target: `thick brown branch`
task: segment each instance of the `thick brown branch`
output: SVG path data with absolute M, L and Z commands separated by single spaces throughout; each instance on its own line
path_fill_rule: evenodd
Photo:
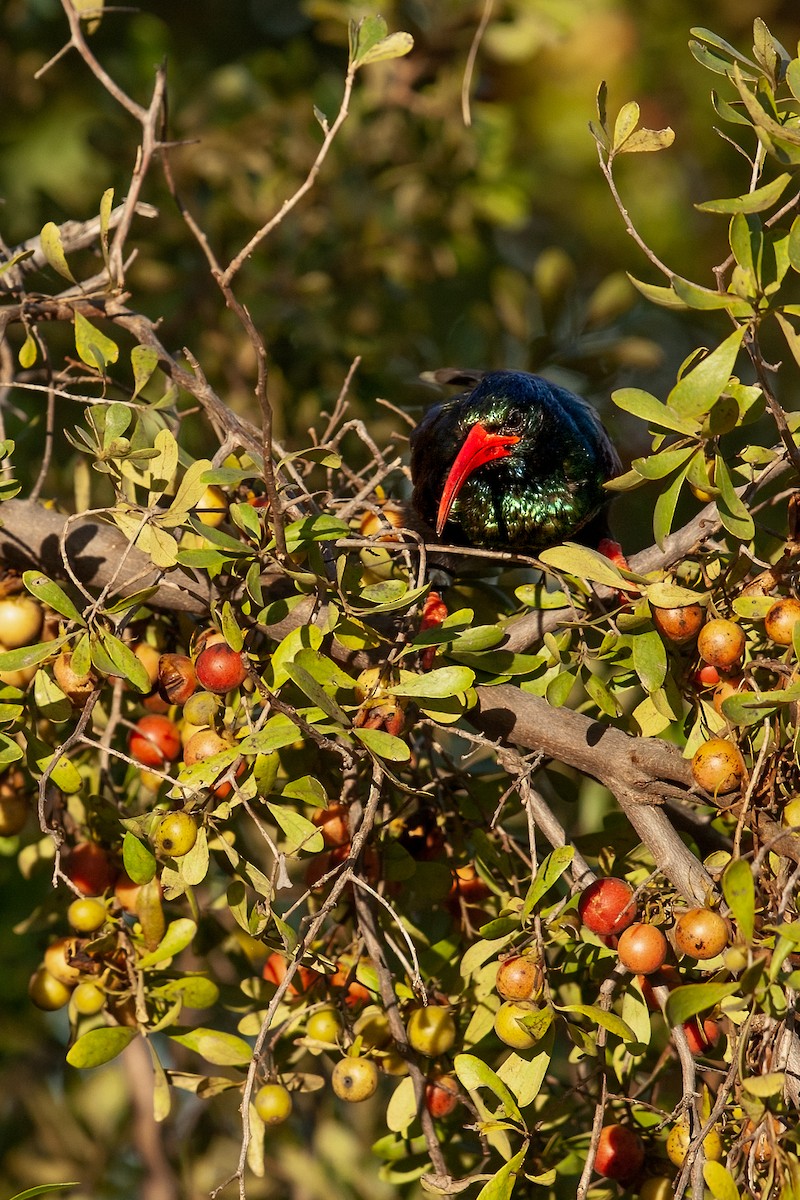
M 199 581 L 180 569 L 171 570 L 167 575 L 155 569 L 147 555 L 133 547 L 120 569 L 120 560 L 128 545 L 126 537 L 114 527 L 92 518 L 85 518 L 71 523 L 65 539 L 65 552 L 76 578 L 89 587 L 101 589 L 116 575 L 115 595 L 126 595 L 154 585 L 159 589 L 148 601 L 149 605 L 160 610 L 182 612 L 201 617 L 208 614 L 210 595 L 208 582 Z M 0 561 L 5 567 L 20 571 L 31 568 L 40 569 L 49 576 L 64 579 L 64 570 L 60 546 L 66 520 L 65 516 L 32 501 L 9 500 L 0 507 Z
M 551 707 L 544 699 L 527 694 L 510 685 L 477 688 L 478 702 L 469 719 L 492 738 L 542 753 L 602 782 L 614 795 L 639 836 L 657 857 L 659 867 L 686 899 L 704 903 L 714 885 L 702 866 L 681 840 L 663 810 L 655 805 L 664 786 L 674 782 L 688 788 L 691 783 L 691 768 L 675 746 L 656 738 L 637 738 L 568 709 Z

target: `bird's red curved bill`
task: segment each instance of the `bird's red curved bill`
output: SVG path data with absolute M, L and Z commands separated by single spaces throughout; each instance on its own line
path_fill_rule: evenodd
M 453 504 L 462 486 L 471 473 L 486 463 L 510 455 L 510 447 L 521 441 L 519 437 L 488 432 L 480 423 L 476 423 L 470 430 L 448 474 L 437 513 L 436 532 L 440 536 Z

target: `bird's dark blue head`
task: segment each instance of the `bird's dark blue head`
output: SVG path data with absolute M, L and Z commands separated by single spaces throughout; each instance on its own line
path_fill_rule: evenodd
M 445 381 L 476 383 L 471 390 L 430 409 L 411 435 L 411 465 L 415 507 L 440 536 L 445 531 L 456 542 L 507 549 L 535 550 L 570 537 L 604 508 L 608 498 L 601 485 L 620 470 L 619 459 L 594 410 L 582 399 L 542 378 L 523 372 L 499 371 L 484 374 L 447 372 Z

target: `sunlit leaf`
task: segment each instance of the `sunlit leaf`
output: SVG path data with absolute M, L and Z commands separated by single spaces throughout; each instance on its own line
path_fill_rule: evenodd
M 89 366 L 98 370 L 104 372 L 108 364 L 115 363 L 119 356 L 119 347 L 114 341 L 90 323 L 80 312 L 76 310 L 74 318 L 75 340 L 76 349 L 80 358 Z
M 67 1052 L 66 1060 L 71 1066 L 84 1069 L 97 1067 L 117 1057 L 138 1035 L 138 1029 L 121 1026 L 112 1026 L 93 1029 L 79 1037 Z
M 370 751 L 378 757 L 394 762 L 400 762 L 407 761 L 410 757 L 410 751 L 408 745 L 400 739 L 380 729 L 355 728 L 352 732 Z
M 40 232 L 40 243 L 43 254 L 48 264 L 59 274 L 71 282 L 76 282 L 67 262 L 59 228 L 52 222 L 47 222 Z
M 750 863 L 744 859 L 740 858 L 730 862 L 723 872 L 722 881 L 723 894 L 735 920 L 741 935 L 748 944 L 752 941 L 755 923 L 755 886 Z
M 484 1061 L 470 1054 L 462 1053 L 455 1056 L 454 1064 L 455 1072 L 461 1084 L 469 1091 L 474 1091 L 480 1088 L 486 1088 L 494 1094 L 504 1107 L 508 1116 L 517 1120 L 522 1120 L 517 1103 L 508 1087 Z
M 197 924 L 189 918 L 179 918 L 171 922 L 164 937 L 155 950 L 141 958 L 137 963 L 138 969 L 145 969 L 159 964 L 177 955 L 191 943 L 197 931 Z
M 697 209 L 703 212 L 726 214 L 741 213 L 755 213 L 763 211 L 771 207 L 779 200 L 792 178 L 791 174 L 783 173 L 766 184 L 741 196 L 728 199 L 714 200 L 694 205 Z
M 219 1066 L 234 1066 L 243 1067 L 248 1065 L 252 1056 L 252 1050 L 249 1044 L 235 1035 L 207 1028 L 201 1027 L 181 1033 L 169 1033 L 170 1039 L 201 1055 L 207 1061 Z
M 141 885 L 149 882 L 155 876 L 157 864 L 154 853 L 143 843 L 129 831 L 124 836 L 122 845 L 123 857 L 123 866 L 133 882 Z

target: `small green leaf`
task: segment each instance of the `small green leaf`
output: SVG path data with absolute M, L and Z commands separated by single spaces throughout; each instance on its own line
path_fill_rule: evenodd
M 117 1057 L 138 1035 L 138 1030 L 122 1026 L 112 1026 L 92 1029 L 78 1038 L 67 1053 L 66 1060 L 71 1066 L 82 1069 L 97 1067 Z
M 283 714 L 277 714 L 268 720 L 263 729 L 255 733 L 248 735 L 238 743 L 238 749 L 241 754 L 258 754 L 269 755 L 273 752 L 297 741 L 301 736 L 301 732 L 298 726 L 287 716 Z
M 328 799 L 324 786 L 315 778 L 308 775 L 286 783 L 281 796 L 292 799 L 298 799 L 314 808 L 327 807 Z
M 618 153 L 633 133 L 638 124 L 640 116 L 640 107 L 634 100 L 623 105 L 618 114 L 615 123 L 612 142 L 612 153 Z
M 169 1033 L 170 1039 L 201 1055 L 207 1061 L 220 1066 L 246 1067 L 250 1062 L 253 1053 L 250 1045 L 241 1038 L 234 1035 L 207 1028 L 200 1027 L 181 1034 Z
M 590 548 L 566 541 L 561 545 L 544 550 L 539 557 L 546 565 L 584 580 L 593 582 L 616 589 L 631 591 L 639 591 L 639 585 L 626 580 L 615 566 L 605 556 Z
M 100 630 L 99 634 L 103 647 L 114 667 L 114 673 L 122 678 L 144 696 L 152 690 L 152 684 L 148 672 L 139 658 L 124 642 L 106 630 Z
M 291 679 L 312 702 L 316 706 L 332 719 L 345 727 L 349 727 L 351 723 L 350 719 L 340 706 L 306 670 L 295 662 L 289 662 L 286 667 L 286 671 Z
M 655 541 L 662 548 L 665 540 L 671 530 L 679 497 L 688 469 L 688 465 L 678 471 L 668 487 L 659 494 L 654 509 L 653 527 Z
M 400 739 L 382 730 L 376 729 L 357 728 L 352 731 L 368 750 L 378 757 L 393 762 L 400 762 L 407 761 L 410 757 L 410 751 L 408 745 Z
M 602 1027 L 619 1037 L 625 1042 L 636 1042 L 636 1037 L 633 1031 L 621 1018 L 614 1013 L 603 1009 L 595 1005 L 576 1004 L 570 1005 L 558 1006 L 558 1011 L 566 1013 L 575 1013 L 587 1017 L 592 1023 Z
M 648 586 L 645 590 L 645 594 L 651 606 L 655 608 L 679 608 L 697 604 L 705 605 L 708 598 L 708 593 L 699 593 L 672 583 L 663 581 Z
M 277 691 L 290 678 L 287 666 L 304 648 L 316 652 L 320 651 L 323 639 L 322 631 L 316 625 L 304 625 L 291 631 L 280 643 L 271 657 L 267 674 L 267 684 Z
M 504 1163 L 491 1180 L 488 1181 L 477 1195 L 475 1200 L 510 1200 L 513 1191 L 521 1168 L 527 1153 L 527 1147 L 523 1146 L 514 1156 Z
M 59 274 L 71 282 L 76 282 L 67 262 L 59 228 L 52 222 L 48 222 L 42 229 L 40 235 L 40 243 L 43 254 L 48 264 Z
M 37 360 L 38 354 L 38 344 L 32 333 L 28 332 L 18 355 L 18 360 L 21 367 L 26 370 L 31 368 Z
M 149 882 L 155 877 L 157 865 L 155 857 L 150 849 L 131 832 L 127 831 L 124 836 L 122 845 L 124 869 L 134 883 L 141 885 Z
M 27 590 L 36 598 L 69 620 L 85 627 L 85 621 L 82 615 L 60 586 L 37 571 L 30 570 L 23 573 L 23 582 Z
M 631 464 L 634 470 L 642 477 L 649 480 L 661 479 L 666 477 L 679 468 L 697 453 L 696 447 L 692 445 L 674 449 L 670 448 L 645 458 L 634 459 Z
M 734 994 L 740 990 L 740 983 L 708 983 L 706 984 L 691 984 L 679 986 L 671 992 L 667 1001 L 665 1013 L 669 1026 L 678 1026 L 699 1013 L 710 1009 L 727 997 Z
M 406 32 L 398 31 L 384 38 L 360 56 L 358 63 L 359 67 L 369 64 L 405 56 L 413 49 L 414 43 L 413 37 Z
M 521 915 L 525 917 L 530 915 L 539 901 L 550 889 L 554 885 L 571 863 L 574 856 L 574 848 L 570 844 L 554 849 L 541 863 L 526 896 Z
M 682 311 L 687 309 L 687 304 L 679 298 L 673 288 L 650 284 L 639 280 L 628 272 L 628 277 L 639 292 L 652 302 L 662 307 Z
M 485 1062 L 473 1055 L 462 1053 L 455 1056 L 454 1064 L 455 1072 L 460 1082 L 467 1090 L 472 1091 L 484 1087 L 491 1091 L 504 1106 L 508 1116 L 516 1120 L 522 1121 L 521 1114 L 512 1093 L 506 1085 Z
M 388 1129 L 396 1133 L 404 1134 L 417 1117 L 417 1103 L 413 1079 L 409 1076 L 405 1076 L 400 1081 L 389 1100 L 386 1110 L 386 1124 Z
M 108 238 L 114 198 L 114 188 L 108 188 L 103 193 L 99 207 L 100 229 L 101 251 L 107 267 L 109 263 L 108 250 Z M 91 0 L 97 8 L 102 8 L 103 0 L 98 5 L 97 0 Z M 89 32 L 93 32 L 99 21 L 89 26 Z
M 675 411 L 650 394 L 640 389 L 632 388 L 623 388 L 612 392 L 612 400 L 620 408 L 659 428 L 694 436 L 698 433 L 698 423 L 689 417 Z
M 546 689 L 546 700 L 553 707 L 560 708 L 566 704 L 575 683 L 575 675 L 571 672 L 564 670 L 558 672 L 549 682 Z
M 14 671 L 37 665 L 57 656 L 57 655 L 67 639 L 63 636 L 52 641 L 21 647 L 17 650 L 0 652 L 0 671 L 7 672 Z
M 208 486 L 204 478 L 206 473 L 211 467 L 210 460 L 200 459 L 190 464 L 180 481 L 175 495 L 170 505 L 169 513 L 176 517 L 193 509 L 197 504 Z M 175 442 L 175 467 L 172 469 L 172 450 L 167 470 L 172 470 L 172 474 L 162 478 L 173 478 L 177 467 L 178 446 Z
M 643 128 L 635 130 L 615 152 L 620 153 L 632 153 L 655 152 L 668 148 L 674 143 L 675 137 L 674 129 L 668 127 L 660 129 Z
M 666 677 L 668 666 L 666 650 L 663 640 L 656 630 L 651 630 L 634 634 L 632 639 L 633 659 L 634 668 L 646 692 L 651 695 L 662 686 Z
M 401 673 L 400 682 L 391 687 L 392 694 L 405 697 L 448 697 L 464 691 L 473 685 L 475 677 L 474 671 L 464 666 L 448 666 L 417 674 Z
M 80 312 L 76 310 L 74 319 L 75 341 L 77 352 L 82 361 L 91 367 L 104 372 L 108 364 L 115 363 L 119 356 L 119 348 L 117 344 L 89 322 Z
M 321 830 L 311 822 L 293 809 L 279 804 L 267 803 L 266 806 L 285 835 L 287 840 L 284 850 L 288 855 L 293 856 L 302 850 L 308 853 L 319 853 L 324 847 L 324 839 Z
M 715 466 L 715 483 L 720 493 L 717 499 L 717 507 L 720 519 L 727 530 L 735 537 L 744 542 L 750 542 L 755 534 L 755 525 L 751 514 L 736 492 L 727 466 L 722 456 L 717 454 Z
M 144 969 L 155 966 L 176 955 L 190 945 L 197 931 L 197 924 L 189 918 L 178 918 L 170 923 L 164 937 L 155 950 L 144 956 L 137 963 L 138 969 Z
M 722 886 L 724 897 L 730 908 L 741 935 L 749 945 L 752 941 L 754 932 L 755 914 L 755 888 L 751 868 L 746 860 L 740 858 L 731 861 L 725 869 L 722 878 Z
M 529 1051 L 523 1056 L 512 1051 L 498 1069 L 497 1076 L 512 1090 L 520 1109 L 527 1107 L 539 1094 L 551 1062 L 554 1040 L 554 1031 L 552 1026 L 533 1050 Z
M 672 284 L 676 294 L 686 307 L 702 311 L 727 309 L 732 315 L 745 317 L 753 313 L 752 306 L 733 293 L 729 292 L 721 292 L 703 287 L 674 275 Z
M 706 356 L 680 379 L 668 396 L 668 405 L 687 418 L 696 418 L 705 414 L 719 397 L 729 380 L 746 330 L 742 325 L 731 334 L 712 352 Z
M 134 388 L 132 399 L 136 398 L 151 378 L 158 364 L 158 355 L 156 351 L 150 348 L 142 346 L 136 346 L 131 351 L 131 362 L 134 378 Z
M 792 178 L 791 174 L 783 173 L 768 183 L 739 197 L 710 201 L 694 205 L 699 211 L 711 213 L 728 214 L 742 213 L 744 214 L 761 212 L 771 207 L 779 200 Z

